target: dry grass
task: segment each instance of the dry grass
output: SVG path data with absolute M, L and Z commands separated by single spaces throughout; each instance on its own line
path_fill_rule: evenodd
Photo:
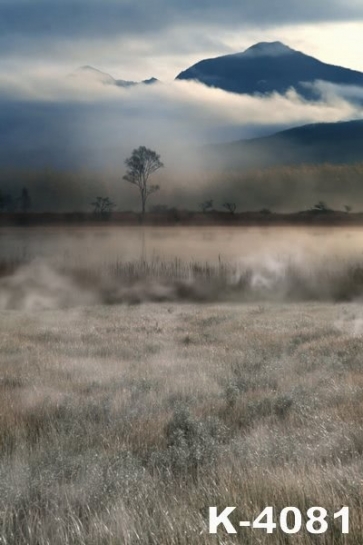
M 363 367 L 361 357 L 363 346 L 362 310 L 358 304 L 333 305 L 318 303 L 290 304 L 206 305 L 164 303 L 136 306 L 98 306 L 34 312 L 4 311 L 0 314 L 0 542 L 9 545 L 117 545 L 173 545 L 237 543 L 362 544 Z M 315 537 L 303 532 L 291 539 L 279 532 L 269 537 L 261 530 L 241 530 L 235 539 L 221 532 L 218 538 L 207 535 L 208 506 L 224 506 L 235 505 L 244 520 L 256 516 L 267 504 L 279 509 L 293 504 L 306 512 L 307 508 L 319 504 L 332 512 L 347 504 L 351 509 L 351 532 L 344 540 L 332 522 L 326 535 Z

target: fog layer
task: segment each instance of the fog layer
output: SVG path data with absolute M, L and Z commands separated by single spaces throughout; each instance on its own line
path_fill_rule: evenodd
M 37 310 L 100 304 L 135 304 L 147 301 L 159 302 L 178 301 L 226 301 L 245 302 L 321 300 L 328 301 L 362 300 L 363 294 L 363 270 L 361 229 L 351 230 L 259 229 L 181 229 L 170 232 L 160 229 L 123 229 L 69 232 L 67 237 L 60 231 L 39 232 L 23 233 L 23 249 L 19 245 L 20 239 L 4 232 L 2 254 L 9 257 L 1 262 L 0 289 L 0 309 Z M 18 254 L 11 253 L 18 243 Z

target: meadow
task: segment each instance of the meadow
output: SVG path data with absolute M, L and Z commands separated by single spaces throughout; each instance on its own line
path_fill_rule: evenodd
M 18 251 L 13 238 L 0 270 L 0 542 L 9 545 L 119 545 L 260 544 L 362 544 L 363 396 L 363 313 L 360 301 L 361 291 L 360 231 L 325 233 L 253 231 L 228 234 L 230 245 L 226 243 L 226 232 L 188 235 L 189 247 L 164 240 L 160 259 L 150 241 L 161 244 L 154 231 L 141 240 L 142 255 L 124 253 L 129 259 L 116 259 L 114 239 L 100 236 L 100 251 L 89 256 L 87 240 L 78 237 L 90 262 L 67 240 L 67 255 L 54 241 L 41 261 Z M 278 512 L 286 506 L 297 506 L 303 514 L 315 504 L 328 509 L 328 532 L 315 536 L 304 531 L 289 537 L 277 528 L 271 536 L 259 529 L 241 528 L 236 536 L 228 536 L 221 528 L 216 537 L 208 534 L 208 507 L 236 506 L 243 520 L 252 520 L 269 504 Z M 350 507 L 350 533 L 343 536 L 332 515 L 344 505 Z M 129 235 L 124 243 L 132 248 Z

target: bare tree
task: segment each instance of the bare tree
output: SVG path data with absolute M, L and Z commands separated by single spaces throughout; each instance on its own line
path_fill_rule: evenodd
M 313 206 L 313 210 L 319 212 L 326 212 L 329 210 L 325 202 L 324 201 L 320 201 Z
M 125 163 L 127 167 L 127 173 L 123 177 L 124 180 L 138 187 L 141 199 L 142 213 L 144 216 L 146 207 L 146 203 L 149 196 L 160 189 L 159 185 L 150 185 L 149 181 L 149 177 L 158 170 L 164 166 L 160 160 L 160 156 L 155 152 L 143 146 L 138 147 L 140 148 L 134 149 L 130 157 L 125 160 Z
M 203 213 L 205 213 L 213 208 L 213 199 L 209 200 L 207 200 L 201 203 L 200 203 L 199 207 L 200 207 Z
M 95 201 L 91 203 L 94 208 L 93 213 L 97 216 L 104 219 L 108 218 L 111 214 L 112 210 L 116 205 L 107 197 L 97 197 Z
M 235 203 L 227 202 L 226 201 L 223 205 L 223 207 L 227 210 L 232 214 L 234 214 L 236 212 L 237 206 Z

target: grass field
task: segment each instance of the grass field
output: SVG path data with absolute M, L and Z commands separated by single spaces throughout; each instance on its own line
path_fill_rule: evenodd
M 360 303 L 301 302 L 293 303 L 200 304 L 167 302 L 127 306 L 96 305 L 65 309 L 37 310 L 2 310 L 0 314 L 0 543 L 8 545 L 106 545 L 262 544 L 362 544 L 363 525 L 363 362 L 363 313 Z M 323 535 L 312 536 L 305 531 L 290 537 L 277 530 L 270 536 L 264 530 L 238 529 L 238 537 L 228 536 L 222 528 L 217 537 L 208 535 L 208 506 L 237 506 L 239 518 L 231 516 L 231 520 L 250 520 L 269 504 L 279 512 L 284 506 L 296 506 L 303 512 L 317 504 L 329 511 L 329 530 Z M 350 506 L 350 533 L 344 537 L 330 515 L 345 505 Z

